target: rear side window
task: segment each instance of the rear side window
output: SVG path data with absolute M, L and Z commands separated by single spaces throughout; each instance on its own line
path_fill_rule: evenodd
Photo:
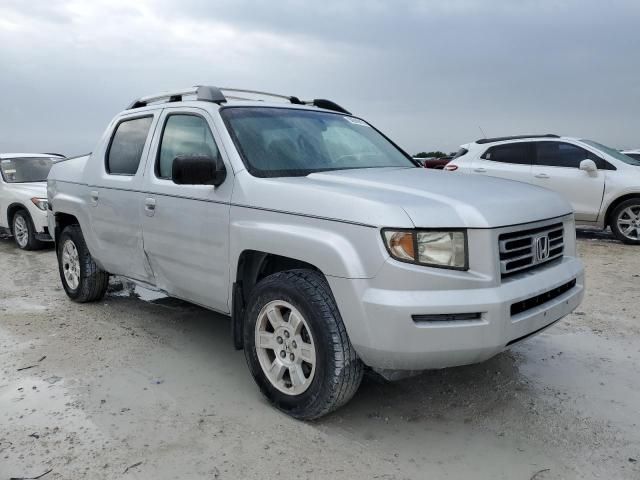
M 206 121 L 201 116 L 185 114 L 174 114 L 167 117 L 163 132 L 156 167 L 156 174 L 159 178 L 168 179 L 172 178 L 172 168 L 174 159 L 179 156 L 207 156 L 215 160 L 219 158 L 219 151 Z
M 112 138 L 107 154 L 107 158 L 106 165 L 108 173 L 118 175 L 135 175 L 138 169 L 144 147 L 153 118 L 152 116 L 123 121 L 118 124 Z
M 468 150 L 464 148 L 460 148 L 453 157 L 452 160 L 454 160 L 467 154 L 468 152 Z
M 532 159 L 531 142 L 518 142 L 490 147 L 481 157 L 486 160 L 497 162 L 514 164 L 531 165 Z

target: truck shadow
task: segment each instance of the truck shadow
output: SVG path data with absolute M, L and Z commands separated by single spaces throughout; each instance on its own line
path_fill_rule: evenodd
M 351 402 L 333 414 L 312 423 L 321 428 L 344 428 L 349 425 L 353 427 L 379 422 L 401 425 L 435 422 L 445 422 L 449 419 L 466 423 L 479 416 L 501 411 L 514 400 L 516 393 L 526 392 L 529 388 L 518 367 L 521 354 L 516 350 L 508 350 L 481 364 L 430 371 L 398 381 L 388 382 L 370 370 L 366 372 L 360 389 Z M 267 414 L 275 412 L 261 396 L 247 369 L 243 353 L 234 350 L 231 344 L 229 318 L 209 311 L 200 307 L 125 283 L 113 282 L 106 300 L 116 310 L 137 310 L 154 320 L 135 327 L 129 324 L 126 328 L 142 328 L 156 338 L 159 334 L 173 344 L 190 346 L 189 356 L 194 355 L 205 363 L 196 366 L 207 370 L 209 375 L 218 376 L 213 371 L 221 367 L 232 375 L 232 390 L 240 390 L 255 407 L 261 404 Z

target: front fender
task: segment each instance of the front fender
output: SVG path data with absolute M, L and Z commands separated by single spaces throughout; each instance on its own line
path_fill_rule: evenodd
M 230 260 L 232 278 L 235 280 L 239 256 L 246 250 L 254 250 L 300 260 L 316 267 L 325 275 L 346 278 L 372 278 L 382 266 L 388 256 L 382 242 L 379 230 L 368 226 L 356 225 L 329 220 L 311 218 L 283 213 L 232 207 L 230 235 Z

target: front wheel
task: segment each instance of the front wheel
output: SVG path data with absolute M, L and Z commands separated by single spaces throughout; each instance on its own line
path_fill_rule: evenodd
M 640 198 L 633 198 L 623 202 L 617 206 L 612 215 L 611 226 L 612 231 L 618 239 L 627 244 L 640 245 Z
M 12 233 L 16 243 L 19 248 L 25 250 L 34 250 L 42 248 L 43 244 L 36 237 L 36 231 L 30 216 L 28 212 L 24 210 L 20 210 L 14 214 L 12 225 Z
M 327 282 L 321 274 L 310 270 L 292 270 L 274 274 L 261 281 L 252 292 L 247 311 L 244 342 L 246 359 L 252 374 L 263 394 L 279 409 L 295 418 L 307 420 L 318 418 L 342 406 L 351 399 L 359 387 L 363 373 L 363 365 L 352 346 Z
M 96 301 L 101 299 L 107 291 L 109 274 L 98 267 L 88 250 L 79 225 L 71 225 L 64 229 L 59 238 L 57 248 L 59 271 L 63 286 L 68 296 L 73 300 L 80 303 Z

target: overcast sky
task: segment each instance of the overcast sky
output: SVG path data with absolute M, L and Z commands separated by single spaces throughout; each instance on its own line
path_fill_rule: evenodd
M 0 151 L 57 151 L 69 155 L 91 151 L 111 118 L 137 96 L 198 84 L 233 86 L 271 91 L 307 98 L 330 98 L 376 125 L 411 153 L 433 149 L 456 150 L 459 145 L 482 137 L 479 127 L 489 136 L 524 133 L 553 133 L 592 138 L 615 147 L 640 147 L 640 1 L 560 0 L 385 0 L 138 0 L 46 1 L 0 0 Z

